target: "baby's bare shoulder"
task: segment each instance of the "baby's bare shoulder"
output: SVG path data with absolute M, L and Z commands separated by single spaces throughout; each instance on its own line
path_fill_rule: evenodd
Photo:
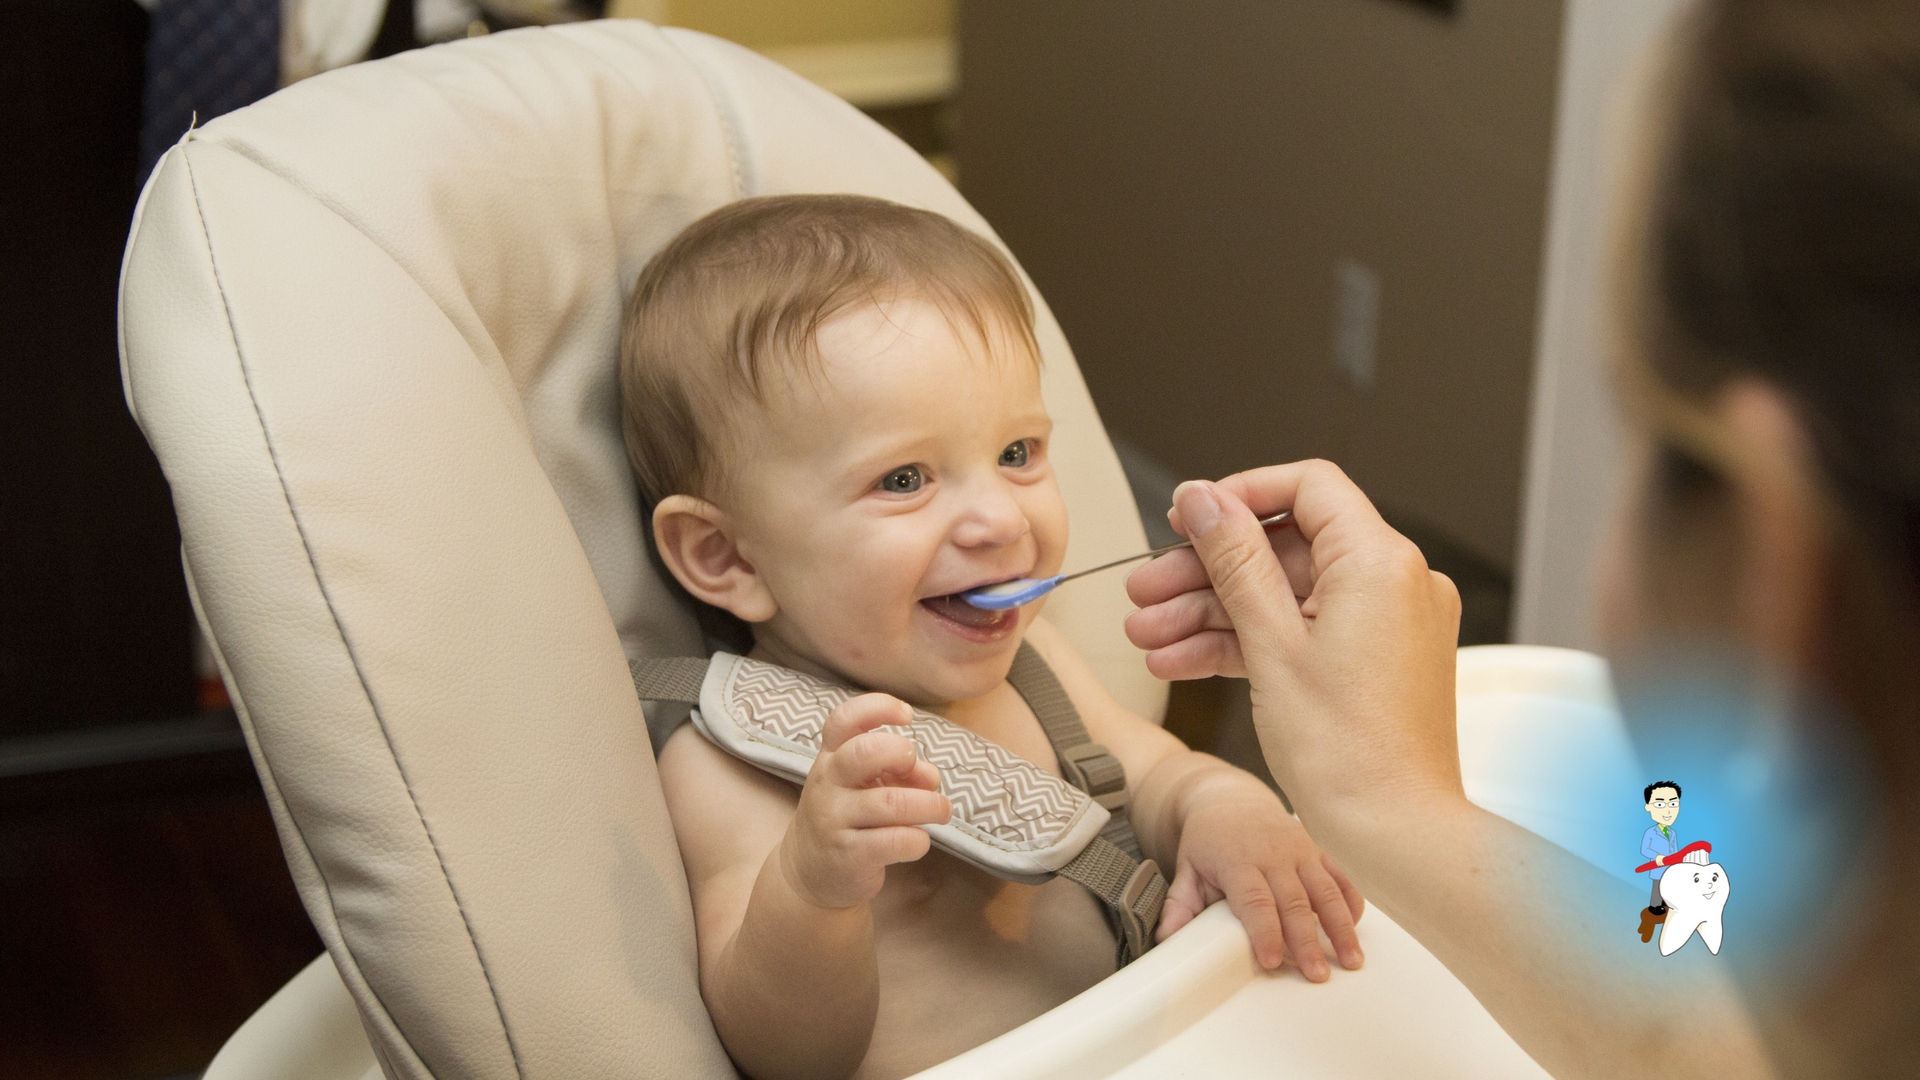
M 690 881 L 698 888 L 700 883 L 732 871 L 754 872 L 779 842 L 797 805 L 798 788 L 725 753 L 687 724 L 680 727 L 661 749 L 658 760 L 662 791 Z

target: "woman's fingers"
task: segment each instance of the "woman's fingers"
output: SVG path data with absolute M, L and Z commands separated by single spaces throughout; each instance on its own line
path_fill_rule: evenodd
M 1129 638 L 1138 647 L 1149 650 L 1164 647 L 1207 630 L 1233 630 L 1233 624 L 1217 596 L 1209 588 L 1183 594 L 1165 602 L 1130 613 L 1125 624 Z
M 1237 635 L 1231 631 L 1205 631 L 1147 653 L 1146 665 L 1155 678 L 1170 681 L 1189 680 L 1221 676 L 1233 678 L 1245 678 L 1247 671 Z
M 1239 636 L 1241 653 L 1251 663 L 1256 655 L 1272 659 L 1301 633 L 1303 626 L 1298 604 L 1288 579 L 1261 526 L 1245 502 L 1232 492 L 1204 481 L 1192 481 L 1176 489 L 1175 504 L 1220 603 L 1231 618 Z
M 1368 532 L 1388 528 L 1371 502 L 1341 469 L 1325 460 L 1310 460 L 1244 471 L 1222 479 L 1217 485 L 1245 503 L 1260 517 L 1285 508 L 1294 511 L 1293 526 L 1317 548 L 1323 533 L 1331 526 L 1338 532 Z
M 822 749 L 827 752 L 837 751 L 852 738 L 884 725 L 905 725 L 911 721 L 912 709 L 903 702 L 887 694 L 869 693 L 850 699 L 832 710 L 822 730 Z
M 1126 588 L 1130 599 L 1136 606 L 1144 608 L 1167 602 L 1182 595 L 1212 587 L 1204 565 L 1192 549 L 1180 549 L 1151 560 L 1130 572 L 1126 580 Z

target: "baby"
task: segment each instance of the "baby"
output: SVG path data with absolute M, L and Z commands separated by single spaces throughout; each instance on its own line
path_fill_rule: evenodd
M 801 788 L 738 760 L 683 725 L 660 748 L 658 769 L 692 889 L 703 995 L 722 1040 L 741 1070 L 754 1077 L 904 1077 L 985 1041 L 1068 999 L 1114 971 L 1115 943 L 1100 901 L 1064 877 L 1036 886 L 1003 881 L 931 846 L 923 826 L 949 820 L 936 772 L 892 726 L 907 722 L 911 705 L 933 712 L 1059 775 L 1048 736 L 1006 677 L 1023 639 L 1052 667 L 1090 731 L 1126 767 L 1132 824 L 1147 856 L 1174 870 L 1157 937 L 1163 938 L 1223 897 L 1246 925 L 1260 964 L 1277 968 L 1288 951 L 1310 980 L 1328 977 L 1315 915 L 1345 967 L 1358 967 L 1361 898 L 1264 785 L 1122 708 L 1035 606 L 997 613 L 972 609 L 957 594 L 985 584 L 1058 572 L 1067 548 L 1067 515 L 1052 469 L 1030 302 L 1014 267 L 994 246 L 939 215 L 857 196 L 784 196 L 737 201 L 690 226 L 646 266 L 629 305 L 621 350 L 622 395 L 630 456 L 648 498 L 659 559 L 705 610 L 711 632 L 736 631 L 749 656 L 867 690 L 828 717 L 821 751 Z

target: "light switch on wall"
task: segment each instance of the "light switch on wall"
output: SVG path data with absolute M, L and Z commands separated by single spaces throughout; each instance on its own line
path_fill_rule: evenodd
M 1333 358 L 1336 371 L 1355 388 L 1364 389 L 1372 386 L 1376 378 L 1378 327 L 1381 291 L 1378 274 L 1368 266 L 1351 259 L 1344 259 L 1337 265 L 1333 341 Z

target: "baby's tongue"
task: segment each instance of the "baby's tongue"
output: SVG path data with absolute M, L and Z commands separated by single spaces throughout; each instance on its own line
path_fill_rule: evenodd
M 967 626 L 981 628 L 993 626 L 1012 612 L 984 610 L 967 603 L 957 594 L 950 594 L 922 600 L 923 604 L 938 614 Z

